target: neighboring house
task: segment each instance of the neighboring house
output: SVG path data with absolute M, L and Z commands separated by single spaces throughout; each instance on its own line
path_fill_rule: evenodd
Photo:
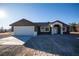
M 79 24 L 78 24 L 74 27 L 76 28 L 76 32 L 79 32 Z
M 10 24 L 10 25 L 12 28 L 13 34 L 16 35 L 35 35 L 33 36 L 37 35 L 48 34 L 50 35 L 55 34 L 65 34 L 69 33 L 69 26 L 66 24 L 62 22 L 57 20 L 53 22 L 41 22 L 37 23 L 39 22 L 35 23 L 34 23 L 25 19 L 22 19 L 14 23 Z

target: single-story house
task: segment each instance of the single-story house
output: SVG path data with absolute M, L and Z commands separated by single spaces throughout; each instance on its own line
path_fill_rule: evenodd
M 69 25 L 66 24 L 58 20 L 57 20 L 53 22 L 35 22 L 37 23 L 33 22 L 32 22 L 23 18 L 23 19 L 20 20 L 11 24 L 10 25 L 12 29 L 13 33 L 13 35 L 35 35 L 33 36 L 38 35 L 47 34 L 51 35 L 56 34 L 65 34 L 69 33 Z

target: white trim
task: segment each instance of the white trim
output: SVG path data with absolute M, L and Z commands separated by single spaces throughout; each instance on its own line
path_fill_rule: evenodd
M 54 25 L 59 25 L 61 28 L 61 34 L 63 34 L 63 25 L 61 23 L 57 22 L 54 23 L 50 25 L 52 25 L 52 34 L 54 34 Z

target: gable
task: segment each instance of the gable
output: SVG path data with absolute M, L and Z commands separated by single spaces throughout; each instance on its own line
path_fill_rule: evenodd
M 70 26 L 65 23 L 58 20 L 55 21 L 50 23 L 53 24 L 60 24 L 64 26 Z
M 22 19 L 18 21 L 11 24 L 9 25 L 12 26 L 34 26 L 35 24 L 30 21 L 29 21 L 25 19 Z
M 55 26 L 53 25 L 58 25 L 63 26 L 63 24 L 59 22 L 55 22 L 51 25 Z

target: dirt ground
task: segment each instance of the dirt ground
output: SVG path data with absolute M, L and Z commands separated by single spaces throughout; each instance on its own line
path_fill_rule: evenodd
M 9 32 L 5 32 L 7 33 L 0 33 L 0 39 L 3 38 L 11 36 L 11 33 Z

